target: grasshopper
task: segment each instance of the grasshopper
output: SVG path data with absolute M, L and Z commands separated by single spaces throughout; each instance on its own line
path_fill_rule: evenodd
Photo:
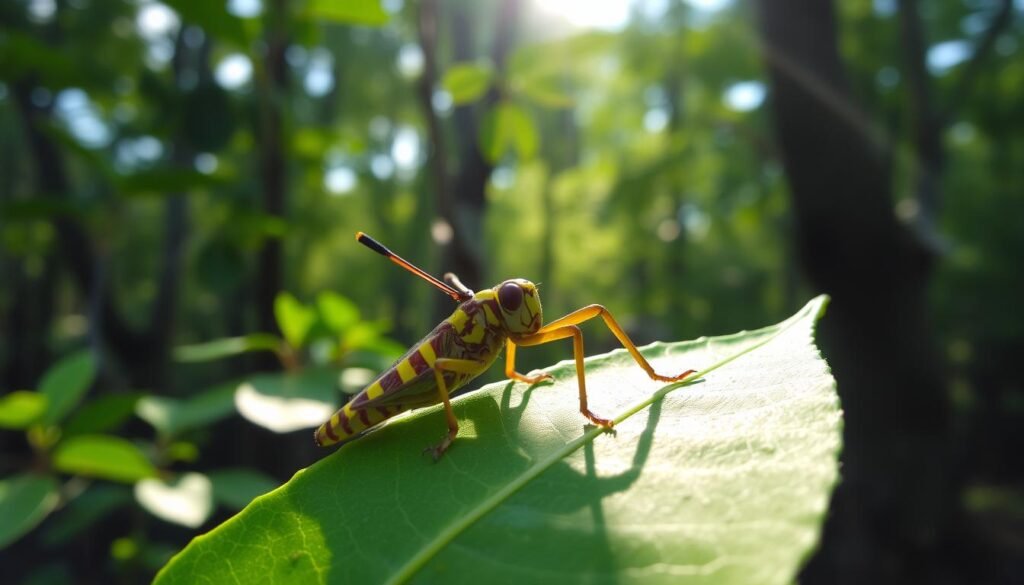
M 595 425 L 611 429 L 613 421 L 595 415 L 588 407 L 585 379 L 583 338 L 578 324 L 599 316 L 651 379 L 666 382 L 680 381 L 696 371 L 688 370 L 676 376 L 665 376 L 657 373 L 606 308 L 595 304 L 579 309 L 544 326 L 539 292 L 535 283 L 522 279 L 509 279 L 491 288 L 474 293 L 453 274 L 445 274 L 446 284 L 405 260 L 366 234 L 357 231 L 357 241 L 432 284 L 459 304 L 455 311 L 317 429 L 315 439 L 317 446 L 327 446 L 347 442 L 398 413 L 443 402 L 449 431 L 439 444 L 425 448 L 437 461 L 451 445 L 460 429 L 450 403 L 450 394 L 490 368 L 504 347 L 506 351 L 505 376 L 531 385 L 553 378 L 548 374 L 524 375 L 515 371 L 516 349 L 572 337 L 578 384 L 580 412 Z

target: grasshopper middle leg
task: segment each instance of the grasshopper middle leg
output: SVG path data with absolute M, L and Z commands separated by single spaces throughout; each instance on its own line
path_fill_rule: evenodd
M 476 374 L 486 367 L 483 363 L 473 360 L 446 358 L 437 358 L 433 366 L 435 378 L 439 395 L 444 405 L 449 430 L 447 435 L 439 444 L 426 448 L 423 452 L 430 452 L 436 462 L 444 453 L 448 449 L 458 433 L 458 423 L 451 406 L 449 392 L 443 375 L 444 371 L 448 371 L 466 374 Z

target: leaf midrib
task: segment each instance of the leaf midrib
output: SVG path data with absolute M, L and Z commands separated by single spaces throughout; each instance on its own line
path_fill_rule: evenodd
M 447 526 L 405 563 L 386 581 L 386 585 L 398 585 L 406 582 L 450 543 L 480 519 L 497 507 L 545 471 L 606 431 L 607 429 L 595 426 L 537 462 L 468 512 Z M 767 344 L 807 317 L 806 312 L 814 304 L 813 302 L 782 324 L 770 326 L 764 329 L 778 328 L 771 334 L 767 335 L 764 339 L 693 374 L 684 381 L 666 385 L 612 419 L 616 426 L 679 388 L 692 385 L 708 374 Z M 826 300 L 817 307 L 819 314 L 824 308 Z M 735 335 L 750 335 L 747 331 Z

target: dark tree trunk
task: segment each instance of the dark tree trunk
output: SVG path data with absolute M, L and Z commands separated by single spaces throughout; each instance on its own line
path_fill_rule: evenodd
M 520 0 L 501 0 L 495 22 L 495 40 L 491 50 L 491 60 L 495 68 L 497 83 L 479 103 L 456 106 L 453 115 L 459 163 L 454 177 L 447 176 L 447 149 L 430 102 L 433 84 L 438 79 L 437 46 L 439 4 L 432 1 L 424 2 L 420 9 L 419 31 L 426 62 L 425 74 L 419 89 L 421 102 L 428 118 L 428 128 L 433 145 L 433 165 L 438 213 L 452 229 L 452 240 L 442 247 L 442 269 L 458 275 L 463 282 L 473 290 L 492 285 L 484 280 L 483 223 L 486 204 L 486 186 L 494 168 L 493 164 L 485 159 L 478 144 L 479 129 L 482 118 L 499 100 L 506 60 L 511 50 L 521 7 Z M 478 56 L 475 51 L 474 23 L 469 13 L 471 5 L 453 5 L 450 11 L 454 62 L 474 61 Z M 434 312 L 440 319 L 451 313 L 451 302 L 439 296 Z
M 286 174 L 283 109 L 283 102 L 287 88 L 287 63 L 285 57 L 287 42 L 285 26 L 287 16 L 285 2 L 281 0 L 274 0 L 270 5 L 267 23 L 265 75 L 258 83 L 259 119 L 259 161 L 264 213 L 276 218 L 284 218 L 286 209 Z M 257 325 L 258 331 L 279 333 L 274 312 L 274 300 L 283 287 L 283 243 L 278 237 L 266 237 L 259 251 L 255 286 Z M 276 362 L 271 356 L 265 356 L 261 368 L 275 368 Z
M 931 582 L 943 572 L 943 558 L 937 554 L 955 510 L 954 491 L 947 464 L 947 408 L 942 361 L 931 340 L 926 294 L 933 259 L 894 217 L 888 155 L 874 139 L 871 124 L 853 103 L 837 48 L 836 26 L 832 3 L 815 0 L 758 1 L 758 18 L 771 86 L 772 112 L 795 213 L 797 246 L 804 270 L 815 286 L 832 295 L 833 302 L 820 328 L 820 341 L 837 380 L 845 414 L 842 481 L 835 494 L 821 549 L 804 570 L 803 583 L 888 583 Z

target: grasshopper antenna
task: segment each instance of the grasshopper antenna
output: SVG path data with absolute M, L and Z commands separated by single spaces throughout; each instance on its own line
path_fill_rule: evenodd
M 449 296 L 457 302 L 462 302 L 471 298 L 471 296 L 457 290 L 402 258 L 380 243 L 365 233 L 360 231 L 356 233 L 356 240 L 372 250 L 386 257 L 392 262 L 405 269 L 422 278 Z

